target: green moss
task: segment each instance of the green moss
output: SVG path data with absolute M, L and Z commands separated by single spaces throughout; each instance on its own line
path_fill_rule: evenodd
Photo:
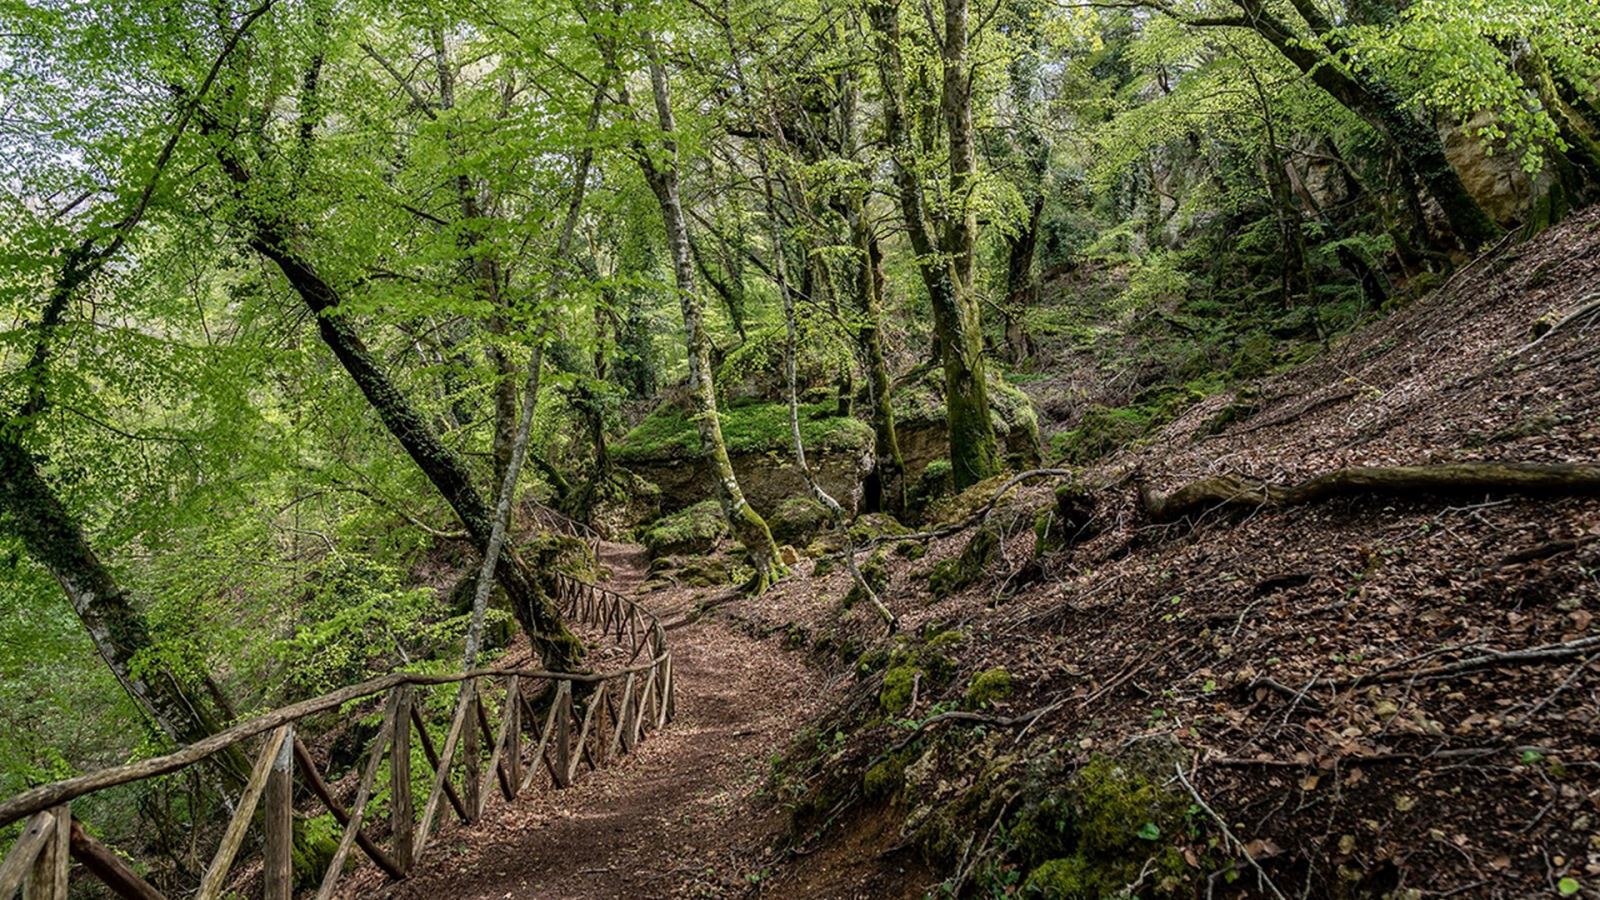
M 768 523 L 774 538 L 780 543 L 800 546 L 809 543 L 828 523 L 828 513 L 821 503 L 811 497 L 793 497 L 781 501 L 768 518 Z
M 894 553 L 904 559 L 913 560 L 921 559 L 927 552 L 927 545 L 917 540 L 900 541 L 894 545 Z
M 977 531 L 959 556 L 940 561 L 929 574 L 929 589 L 933 599 L 943 599 L 979 581 L 999 557 L 1000 541 L 998 533 L 986 525 Z
M 1169 839 L 1184 830 L 1186 803 L 1153 772 L 1161 766 L 1161 753 L 1148 759 L 1120 761 L 1097 755 L 1071 778 L 1065 787 L 1023 807 L 1007 832 L 1008 853 L 1032 869 L 1024 885 L 1024 896 L 1044 898 L 1092 898 L 1117 896 L 1143 872 L 1158 894 L 1175 892 L 1194 874 Z
M 714 500 L 706 500 L 658 520 L 642 532 L 641 541 L 652 558 L 682 554 L 706 554 L 714 548 L 718 540 L 729 533 L 720 505 Z
M 903 750 L 887 757 L 868 768 L 863 775 L 862 783 L 863 795 L 869 800 L 877 801 L 893 799 L 903 789 L 905 782 L 905 771 L 911 760 L 910 750 Z
M 992 668 L 978 673 L 971 680 L 963 700 L 963 706 L 969 709 L 982 709 L 998 701 L 1008 698 L 1013 692 L 1012 678 L 1005 668 Z
M 886 670 L 882 687 L 879 693 L 879 703 L 884 711 L 893 714 L 905 711 L 909 706 L 920 670 L 916 665 L 902 663 Z
M 592 581 L 598 580 L 597 560 L 590 545 L 580 538 L 554 533 L 543 533 L 535 536 L 521 546 L 521 551 L 536 570 L 542 572 L 559 571 L 581 580 Z
M 887 513 L 868 513 L 857 517 L 849 529 L 852 538 L 857 544 L 882 537 L 892 537 L 910 534 L 911 530 Z
M 688 458 L 700 453 L 699 432 L 691 415 L 675 403 L 664 403 L 611 448 L 612 456 L 619 461 Z M 756 401 L 732 405 L 719 412 L 725 444 L 730 454 L 789 450 L 792 440 L 787 403 Z M 832 450 L 858 452 L 871 447 L 874 439 L 872 427 L 859 419 L 838 416 L 836 403 L 823 402 L 800 405 L 801 432 L 808 451 Z
M 914 509 L 923 509 L 936 501 L 953 493 L 954 485 L 950 462 L 945 458 L 938 458 L 929 462 L 912 487 L 909 500 Z
M 342 831 L 330 812 L 316 817 L 294 820 L 291 862 L 294 886 L 302 890 L 314 889 L 319 885 L 338 848 Z M 352 858 L 347 858 L 348 865 Z

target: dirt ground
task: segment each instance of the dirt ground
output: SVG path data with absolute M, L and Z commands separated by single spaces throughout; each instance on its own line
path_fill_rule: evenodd
M 496 797 L 482 820 L 472 826 L 444 825 L 415 873 L 406 883 L 387 884 L 370 868 L 351 880 L 346 896 L 479 900 L 522 898 L 577 900 L 659 897 L 721 897 L 748 892 L 756 866 L 786 822 L 784 810 L 764 793 L 771 757 L 815 714 L 828 691 L 823 676 L 773 639 L 759 639 L 724 616 L 710 614 L 671 629 L 676 685 L 676 718 L 611 767 L 581 774 L 568 790 L 535 790 L 509 804 Z M 611 571 L 608 586 L 625 594 L 637 589 L 647 561 L 636 547 L 602 544 L 602 565 Z M 683 621 L 693 592 L 668 589 L 642 596 L 645 606 L 665 622 Z

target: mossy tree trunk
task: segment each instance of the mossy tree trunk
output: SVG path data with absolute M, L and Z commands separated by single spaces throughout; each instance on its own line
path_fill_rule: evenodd
M 1194 23 L 1251 28 L 1332 97 L 1369 124 L 1383 138 L 1391 156 L 1435 200 L 1456 240 L 1466 249 L 1473 250 L 1500 235 L 1500 230 L 1473 198 L 1446 156 L 1443 141 L 1433 126 L 1414 115 L 1397 92 L 1380 77 L 1356 65 L 1345 65 L 1337 58 L 1345 48 L 1342 38 L 1310 0 L 1291 0 L 1312 33 L 1302 34 L 1269 9 L 1262 0 L 1233 0 L 1244 16 L 1199 20 Z
M 907 230 L 933 310 L 937 346 L 943 366 L 952 473 L 958 490 L 999 473 L 1000 458 L 989 407 L 980 313 L 974 291 L 977 216 L 969 195 L 976 185 L 976 158 L 971 115 L 971 69 L 968 54 L 968 5 L 966 0 L 946 0 L 942 35 L 938 37 L 942 74 L 937 112 L 947 138 L 949 174 L 948 193 L 955 209 L 940 214 L 929 208 L 916 166 L 901 45 L 898 2 L 877 2 L 867 9 L 877 38 L 877 61 L 883 89 L 885 129 L 894 157 L 895 178 Z M 931 128 L 926 128 L 922 145 L 927 150 Z
M 465 462 L 442 442 L 421 412 L 413 406 L 383 369 L 343 313 L 341 293 L 291 244 L 287 222 L 252 208 L 247 199 L 243 221 L 249 246 L 278 267 L 291 287 L 315 317 L 320 338 L 351 377 L 384 424 L 460 519 L 471 541 L 481 554 L 489 549 L 493 514 L 473 483 Z M 524 562 L 509 549 L 499 557 L 496 573 L 511 600 L 515 615 L 546 664 L 557 669 L 575 669 L 582 656 L 582 643 L 568 631 L 553 604 Z M 219 145 L 218 161 L 241 197 L 249 195 L 253 177 L 226 145 Z
M 79 526 L 39 472 L 35 456 L 21 444 L 12 427 L 0 425 L 0 522 L 21 539 L 25 548 L 60 584 L 96 649 L 125 691 L 161 732 L 178 744 L 188 744 L 214 733 L 226 724 L 232 713 L 211 701 L 220 691 L 193 688 L 164 667 L 140 666 L 140 657 L 154 648 L 148 625 L 129 594 L 96 555 Z M 240 752 L 220 754 L 218 767 L 232 783 L 242 784 L 250 767 Z
M 690 396 L 705 464 L 709 467 L 720 505 L 736 538 L 741 542 L 755 571 L 750 587 L 756 593 L 764 591 L 783 571 L 768 524 L 746 501 L 731 464 L 720 425 L 712 375 L 710 339 L 705 326 L 704 299 L 697 287 L 692 252 L 680 194 L 675 128 L 667 72 L 653 43 L 649 49 L 651 86 L 659 126 L 663 134 L 664 147 L 658 163 L 648 152 L 640 152 L 639 162 L 644 176 L 658 201 L 663 218 L 684 323 L 688 357 Z

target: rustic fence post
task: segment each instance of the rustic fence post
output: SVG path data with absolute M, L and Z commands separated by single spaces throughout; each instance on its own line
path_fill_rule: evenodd
M 570 784 L 569 765 L 571 750 L 570 720 L 572 716 L 571 681 L 563 680 L 556 699 L 556 724 L 555 729 L 556 761 L 552 771 L 556 788 L 565 788 Z
M 506 691 L 505 714 L 507 718 L 505 758 L 507 780 L 510 786 L 511 799 L 515 799 L 521 788 L 521 698 L 520 679 L 516 674 L 507 677 Z
M 53 829 L 35 858 L 23 890 L 23 900 L 68 900 L 68 875 L 71 816 L 69 806 L 64 804 L 51 809 L 50 814 L 54 821 Z
M 475 679 L 469 679 L 466 683 L 466 698 L 465 727 L 461 734 L 461 750 L 465 767 L 465 778 L 463 786 L 463 799 L 469 823 L 477 821 L 481 814 L 483 806 L 479 780 L 480 767 L 479 732 L 477 719 L 479 698 Z
M 268 775 L 265 797 L 264 824 L 264 897 L 268 900 L 291 900 L 293 891 L 292 851 L 293 837 L 293 781 L 294 731 L 292 726 L 288 726 L 288 732 L 278 750 Z
M 414 803 L 412 791 L 410 760 L 410 739 L 413 710 L 413 687 L 408 684 L 397 687 L 394 737 L 391 749 L 391 830 L 393 837 L 393 854 L 398 867 L 408 874 L 414 859 Z

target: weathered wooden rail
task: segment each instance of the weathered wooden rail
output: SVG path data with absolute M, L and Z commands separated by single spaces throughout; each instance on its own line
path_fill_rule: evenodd
M 613 671 L 575 674 L 516 668 L 487 668 L 450 675 L 392 674 L 260 715 L 167 755 L 36 787 L 0 803 L 0 827 L 26 819 L 24 831 L 0 863 L 0 900 L 10 900 L 21 887 L 25 900 L 66 900 L 71 861 L 121 897 L 151 900 L 164 896 L 121 858 L 89 835 L 71 815 L 71 801 L 84 795 L 186 769 L 225 749 L 256 741 L 253 768 L 194 897 L 215 900 L 235 881 L 230 876 L 253 829 L 258 829 L 261 889 L 268 900 L 289 900 L 295 892 L 291 858 L 296 784 L 332 815 L 344 832 L 314 895 L 320 900 L 333 896 L 353 849 L 358 849 L 392 879 L 405 879 L 421 859 L 446 808 L 464 823 L 478 820 L 496 789 L 509 802 L 544 781 L 557 790 L 571 784 L 586 763 L 591 771 L 630 751 L 650 730 L 664 726 L 674 716 L 672 658 L 661 624 L 623 595 L 565 576 L 557 576 L 557 602 L 568 619 L 598 628 L 630 655 L 627 666 Z M 302 719 L 381 696 L 382 723 L 370 744 L 354 799 L 346 806 L 327 783 L 295 728 Z M 441 745 L 436 744 L 418 702 L 421 689 L 457 685 L 452 714 Z M 388 763 L 388 821 L 370 821 L 368 813 L 385 759 Z M 417 808 L 412 763 L 413 742 L 418 743 L 431 770 L 424 802 Z

